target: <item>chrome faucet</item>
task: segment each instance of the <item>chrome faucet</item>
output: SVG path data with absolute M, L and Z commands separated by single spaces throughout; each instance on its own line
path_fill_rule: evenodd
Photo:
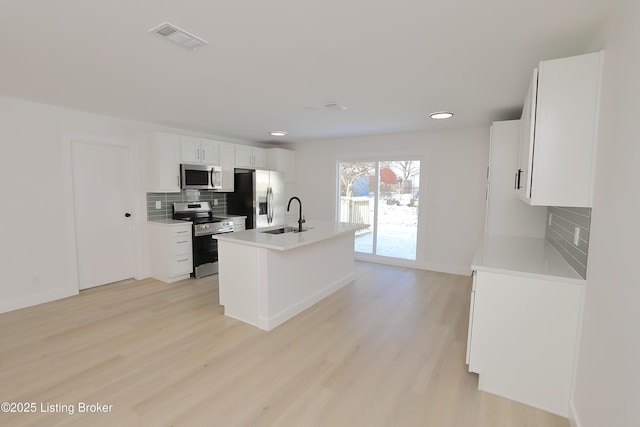
M 298 228 L 298 232 L 302 232 L 302 224 L 306 222 L 305 221 L 302 214 L 302 204 L 299 198 L 295 196 L 294 196 L 289 199 L 289 201 L 287 207 L 287 212 L 289 212 L 291 203 L 294 199 L 298 201 L 299 205 L 299 217 L 298 222 L 299 226 Z

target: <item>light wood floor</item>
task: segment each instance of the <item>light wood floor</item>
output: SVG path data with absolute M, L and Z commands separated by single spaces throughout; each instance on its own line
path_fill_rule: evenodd
M 164 426 L 399 426 L 468 427 L 569 426 L 568 420 L 477 390 L 477 376 L 466 371 L 465 354 L 471 280 L 466 277 L 358 262 L 356 281 L 269 333 L 223 316 L 223 308 L 218 305 L 217 276 L 166 284 L 150 279 L 137 282 L 114 284 L 88 290 L 74 297 L 0 315 L 0 401 L 37 403 L 39 412 L 27 414 L 0 414 L 0 425 L 67 426 Z M 112 405 L 112 412 L 103 414 L 78 414 L 78 402 Z M 40 413 L 40 403 L 74 405 L 75 413 Z

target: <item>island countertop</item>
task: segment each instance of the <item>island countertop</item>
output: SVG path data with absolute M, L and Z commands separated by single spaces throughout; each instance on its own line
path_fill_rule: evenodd
M 272 229 L 280 228 L 283 226 L 277 226 L 266 228 L 248 230 L 226 234 L 216 235 L 215 238 L 220 241 L 224 241 L 269 249 L 284 251 L 293 249 L 333 238 L 346 233 L 352 233 L 359 229 L 368 227 L 368 225 L 341 222 L 323 221 L 316 221 L 312 220 L 306 222 L 303 227 L 307 231 L 299 232 L 290 232 L 279 234 L 271 234 L 263 232 Z M 297 228 L 297 225 L 287 227 Z

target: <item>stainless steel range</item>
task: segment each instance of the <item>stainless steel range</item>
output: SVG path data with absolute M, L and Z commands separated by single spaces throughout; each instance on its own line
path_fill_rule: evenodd
M 209 202 L 198 201 L 196 202 L 182 202 L 173 204 L 173 219 L 189 221 L 193 222 L 193 271 L 192 276 L 198 278 L 218 273 L 218 243 L 215 236 L 219 234 L 234 232 L 232 220 L 216 217 L 213 214 Z

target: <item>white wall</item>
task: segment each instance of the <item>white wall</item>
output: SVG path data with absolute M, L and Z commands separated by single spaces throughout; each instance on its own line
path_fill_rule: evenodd
M 421 165 L 420 206 L 421 227 L 419 231 L 417 268 L 421 268 L 458 274 L 470 274 L 470 264 L 484 229 L 486 173 L 489 151 L 489 127 L 459 131 L 382 135 L 300 143 L 296 145 L 298 178 L 297 187 L 307 218 L 334 220 L 336 214 L 337 160 L 369 157 L 380 159 L 392 156 L 420 156 L 423 161 Z
M 78 292 L 71 187 L 70 139 L 127 145 L 131 147 L 134 167 L 134 202 L 133 211 L 136 228 L 134 239 L 136 243 L 136 278 L 149 276 L 146 243 L 146 212 L 145 191 L 147 174 L 145 158 L 151 133 L 155 131 L 180 132 L 175 129 L 161 127 L 9 98 L 0 97 L 0 139 L 3 154 L 0 158 L 0 177 L 3 187 L 0 214 L 0 246 L 1 250 L 0 313 L 72 295 Z M 188 135 L 207 137 L 225 140 L 211 135 L 199 135 L 192 132 L 182 132 Z M 34 203 L 35 209 L 26 209 Z
M 640 39 L 640 3 L 636 0 L 621 0 L 604 33 L 605 60 L 595 194 L 592 215 L 590 249 L 584 312 L 572 411 L 573 424 L 583 427 L 627 427 L 640 425 L 640 412 L 637 407 L 640 400 L 640 307 L 640 283 L 638 266 L 640 233 L 637 225 L 640 212 L 639 171 L 640 149 L 638 119 L 640 115 L 640 51 L 637 46 Z

